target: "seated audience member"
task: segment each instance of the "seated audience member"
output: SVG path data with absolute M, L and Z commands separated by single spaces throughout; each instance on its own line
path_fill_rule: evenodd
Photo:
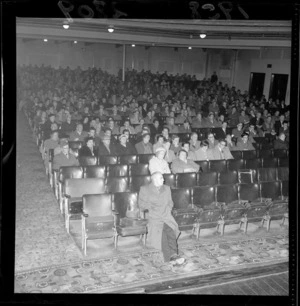
M 52 169 L 58 171 L 60 167 L 65 166 L 79 166 L 79 163 L 77 159 L 70 151 L 68 141 L 64 140 L 61 140 L 60 142 L 61 152 L 55 155 L 54 154 Z
M 129 143 L 126 135 L 125 134 L 121 134 L 119 137 L 119 144 L 118 142 L 115 146 L 115 150 L 117 155 L 126 155 L 135 154 L 137 153 L 135 148 Z
M 255 126 L 255 125 L 250 123 L 249 127 L 247 132 L 249 133 L 249 141 L 253 143 L 254 142 L 256 142 L 254 138 L 255 137 L 263 137 L 263 134 L 261 130 L 257 130 Z
M 94 142 L 95 140 L 95 144 L 98 148 L 100 142 L 104 135 L 104 131 L 102 129 L 102 125 L 100 124 L 101 125 L 97 125 L 95 131 L 95 137 Z
M 207 153 L 213 149 L 209 149 L 209 144 L 208 140 L 202 140 L 200 143 L 200 147 L 199 149 L 195 151 L 195 160 L 198 161 L 209 160 L 209 156 L 212 155 Z
M 57 124 L 55 120 L 55 114 L 51 113 L 53 114 L 49 114 L 48 119 L 42 126 L 41 124 L 41 129 L 43 133 L 43 139 L 45 140 L 49 138 L 50 138 L 51 129 L 51 125 L 52 127 L 55 122 Z M 58 129 L 57 127 L 56 129 Z
M 58 131 L 56 130 L 57 131 L 52 131 L 51 134 L 50 138 L 44 141 L 43 147 L 44 149 L 43 159 L 44 159 L 45 166 L 47 169 L 49 162 L 49 151 L 50 149 L 54 149 L 58 147 L 59 147 L 59 142 Z
M 233 137 L 237 140 L 241 138 L 241 136 L 243 133 L 244 132 L 243 123 L 240 122 L 237 124 L 237 128 L 234 128 L 232 131 L 232 137 Z
M 246 132 L 244 132 L 241 137 L 242 138 L 237 141 L 236 148 L 238 150 L 255 150 L 254 146 L 253 146 L 251 141 L 249 139 L 249 134 Z
M 120 128 L 120 133 L 122 134 L 125 129 L 129 131 L 130 134 L 136 134 L 135 131 L 134 127 L 130 125 L 130 121 L 129 119 L 125 119 L 124 122 L 123 126 L 121 127 Z
M 166 140 L 170 139 L 169 130 L 170 129 L 166 126 L 164 126 L 162 130 L 162 134 L 164 137 L 165 142 Z
M 276 111 L 273 119 L 274 121 L 274 127 L 277 134 L 278 136 L 279 132 L 279 129 L 282 128 L 285 120 L 285 116 L 284 114 L 280 114 L 279 111 Z M 276 115 L 277 113 L 277 117 Z
M 106 121 L 107 119 L 107 113 L 104 109 L 104 106 L 103 105 L 99 105 L 99 109 L 96 113 L 97 117 L 101 120 L 99 121 Z
M 158 119 L 154 119 L 152 126 L 151 124 L 150 127 L 151 135 L 154 137 L 159 134 L 161 134 L 162 130 L 162 126 L 161 128 L 160 123 Z
M 205 121 L 205 127 L 210 128 L 214 128 L 219 126 L 218 121 L 216 120 L 213 112 L 210 112 L 208 115 L 208 116 Z
M 164 157 L 167 162 L 169 163 L 173 162 L 174 159 L 176 159 L 176 156 L 173 150 L 170 149 L 171 145 L 171 140 L 166 140 L 164 143 L 164 147 L 166 150 L 165 157 Z
M 141 120 L 138 109 L 135 109 L 131 116 L 130 117 L 130 123 L 133 124 L 140 124 L 140 118 Z
M 83 132 L 83 127 L 82 123 L 78 123 L 76 126 L 76 130 L 70 134 L 69 140 L 72 141 L 82 141 L 82 142 L 84 141 L 87 136 L 88 138 L 88 133 L 84 131 Z
M 289 130 L 288 123 L 289 122 L 285 121 L 283 122 L 283 126 L 279 128 L 279 134 L 282 133 L 284 133 L 286 136 L 286 141 L 289 142 Z
M 91 157 L 96 156 L 98 155 L 97 148 L 98 147 L 95 147 L 94 137 L 90 136 L 85 139 L 85 144 L 80 148 L 78 153 L 79 157 L 85 157 L 83 156 Z
M 152 154 L 153 152 L 153 147 L 151 143 L 149 142 L 150 140 L 150 134 L 147 133 L 142 136 L 143 137 L 142 141 L 139 142 L 135 144 L 135 149 L 136 147 L 137 154 Z
M 127 139 L 127 144 L 131 146 L 132 147 L 133 147 L 134 152 L 135 150 L 135 146 L 134 148 L 135 140 L 136 139 L 131 138 L 130 135 L 131 135 L 128 130 L 124 129 L 123 132 L 124 136 L 125 135 Z M 135 152 L 134 154 L 136 154 Z
M 191 135 L 189 143 L 190 143 L 190 151 L 193 151 L 194 152 L 200 148 L 200 141 L 198 139 L 198 134 L 195 132 L 194 131 Z
M 136 139 L 135 143 L 141 142 L 143 139 L 143 135 L 145 134 L 149 134 L 150 136 L 150 140 L 151 138 L 150 129 L 145 125 L 144 125 L 142 130 L 140 130 L 142 131 L 136 134 Z
M 153 146 L 153 151 L 156 152 L 156 149 L 160 147 L 163 147 L 164 149 L 164 138 L 162 134 L 160 134 L 156 136 L 156 141 L 154 145 Z
M 169 117 L 169 122 L 167 126 L 169 130 L 169 133 L 177 133 L 179 132 L 178 127 L 179 126 L 176 126 L 174 121 L 174 117 Z
M 152 114 L 152 110 L 149 109 L 147 112 L 147 114 L 144 118 L 144 120 L 145 124 L 150 124 L 148 125 L 152 124 L 154 119 Z
M 209 160 L 224 160 L 233 159 L 233 157 L 229 149 L 226 145 L 226 141 L 224 139 L 220 139 L 218 144 L 209 152 Z
M 185 120 L 183 123 L 183 125 L 178 127 L 179 131 L 179 133 L 191 133 L 191 128 L 190 124 L 188 120 Z
M 112 132 L 112 135 L 116 135 L 119 134 L 119 128 L 113 119 L 111 117 L 108 119 L 107 126 Z
M 66 121 L 62 122 L 61 129 L 61 133 L 65 135 L 69 135 L 76 129 L 76 125 L 74 121 L 72 121 L 72 117 L 71 114 L 68 113 L 66 117 Z
M 181 143 L 179 141 L 180 139 L 178 135 L 177 134 L 173 134 L 171 140 L 172 140 L 172 144 L 170 149 L 175 153 L 176 156 L 178 152 L 182 149 L 181 147 Z
M 228 115 L 229 126 L 237 126 L 237 125 L 239 122 L 239 113 L 237 112 L 237 108 L 234 106 L 233 106 L 230 113 Z
M 257 112 L 256 115 L 256 117 L 250 120 L 250 126 L 252 123 L 255 127 L 258 134 L 261 134 L 264 122 L 264 120 L 263 120 L 261 112 Z
M 139 125 L 135 126 L 135 133 L 138 134 L 142 132 L 143 128 L 145 123 L 143 118 L 141 118 L 139 122 Z
M 214 135 L 211 131 L 209 134 L 208 132 L 208 136 L 207 138 L 209 145 L 209 149 L 213 149 L 218 143 L 218 140 L 216 140 Z
M 272 120 L 272 118 L 270 114 L 269 113 L 264 121 L 264 123 L 262 129 L 263 130 L 265 135 L 268 134 L 270 134 L 274 128 L 274 124 Z
M 162 174 L 167 173 L 171 173 L 168 162 L 164 159 L 166 152 L 166 150 L 162 147 L 158 147 L 155 152 L 155 156 L 150 159 L 149 164 L 149 170 L 151 174 L 152 174 L 158 171 L 162 173 Z
M 111 140 L 111 136 L 107 135 L 105 135 L 102 139 L 102 140 L 99 144 L 98 151 L 98 155 L 99 157 L 103 155 L 115 155 L 116 153 L 115 149 L 115 145 L 113 144 Z
M 162 173 L 156 172 L 151 175 L 151 183 L 140 188 L 138 199 L 138 204 L 141 211 L 148 210 L 149 213 L 148 218 L 149 222 L 148 225 L 148 245 L 153 248 L 157 249 L 161 251 L 165 262 L 168 262 L 172 265 L 182 265 L 185 261 L 184 257 L 178 257 L 178 247 L 177 240 L 180 234 L 180 232 L 177 224 L 171 213 L 174 204 L 172 199 L 170 187 L 164 184 L 164 179 Z
M 181 109 L 180 113 L 176 115 L 178 116 L 175 117 L 175 124 L 183 124 L 185 120 L 186 122 L 187 118 L 186 110 L 182 109 Z
M 186 150 L 188 154 L 188 157 L 187 158 L 191 160 L 195 160 L 196 158 L 195 152 L 190 150 L 190 143 L 188 142 L 184 142 L 182 145 L 182 149 Z
M 281 132 L 276 140 L 275 138 L 273 145 L 274 143 L 274 147 L 275 151 L 277 149 L 289 149 L 289 145 L 287 141 L 286 140 L 286 134 L 282 132 L 282 134 Z
M 232 136 L 229 134 L 227 134 L 225 139 L 227 143 L 227 146 L 230 151 L 236 150 L 236 143 L 232 140 Z
M 250 116 L 246 115 L 245 110 L 241 110 L 239 118 L 239 123 L 242 123 L 242 125 L 247 125 L 250 121 L 249 117 Z
M 117 105 L 114 105 L 112 108 L 112 110 L 110 116 L 115 121 L 120 121 L 122 118 L 119 113 L 118 110 Z
M 173 161 L 171 165 L 171 169 L 172 173 L 177 174 L 175 173 L 194 172 L 198 172 L 200 167 L 200 166 L 193 161 L 189 159 L 187 159 L 188 154 L 186 150 L 180 150 L 178 154 L 178 157 L 174 160 Z
M 83 119 L 82 123 L 83 127 L 83 131 L 88 132 L 90 125 L 90 118 L 89 116 L 85 116 Z
M 224 139 L 229 132 L 229 129 L 227 127 L 227 123 L 225 120 L 223 123 L 222 121 L 221 127 L 217 128 L 215 132 L 216 132 L 216 137 L 219 139 Z
M 205 127 L 204 121 L 202 117 L 202 113 L 200 112 L 198 112 L 196 116 L 192 121 L 192 128 L 201 128 Z

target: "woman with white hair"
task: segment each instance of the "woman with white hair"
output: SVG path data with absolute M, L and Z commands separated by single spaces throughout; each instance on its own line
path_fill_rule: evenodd
M 166 152 L 166 150 L 162 147 L 158 147 L 155 152 L 155 155 L 157 156 L 152 157 L 149 162 L 149 170 L 151 174 L 152 174 L 158 171 L 162 173 L 162 174 L 167 173 L 171 173 L 168 162 L 164 159 Z

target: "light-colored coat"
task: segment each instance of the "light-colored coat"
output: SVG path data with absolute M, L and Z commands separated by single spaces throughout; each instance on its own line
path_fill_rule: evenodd
M 180 232 L 177 224 L 171 213 L 174 204 L 173 203 L 171 195 L 171 190 L 169 186 L 164 185 L 158 190 L 152 183 L 148 184 L 150 185 L 142 186 L 139 193 L 138 201 L 139 207 L 141 211 L 148 209 L 148 233 L 147 244 L 152 247 L 161 251 L 162 247 L 162 234 L 164 222 L 175 231 L 176 238 L 179 236 Z

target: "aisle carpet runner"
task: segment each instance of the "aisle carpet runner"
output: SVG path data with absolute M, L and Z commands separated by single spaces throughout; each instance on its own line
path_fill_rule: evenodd
M 96 259 L 67 265 L 46 267 L 15 274 L 15 292 L 22 293 L 97 293 L 113 292 L 124 289 L 151 284 L 160 281 L 166 281 L 191 276 L 208 274 L 221 271 L 229 271 L 233 269 L 240 269 L 252 267 L 264 266 L 288 261 L 288 235 L 281 235 L 257 238 L 245 238 L 241 240 L 235 240 L 217 243 L 207 243 L 190 246 L 181 249 L 183 255 L 187 260 L 183 266 L 174 267 L 167 263 L 162 263 L 160 252 L 153 250 L 145 250 L 140 253 L 129 254 L 103 259 Z

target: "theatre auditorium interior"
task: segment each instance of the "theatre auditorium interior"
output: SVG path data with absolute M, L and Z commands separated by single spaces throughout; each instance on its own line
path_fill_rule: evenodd
M 264 296 L 289 296 L 289 157 L 290 103 L 290 96 L 291 62 L 291 21 L 209 20 L 155 20 L 91 19 L 61 19 L 17 18 L 17 136 L 15 257 L 14 292 L 21 293 L 105 293 Z

